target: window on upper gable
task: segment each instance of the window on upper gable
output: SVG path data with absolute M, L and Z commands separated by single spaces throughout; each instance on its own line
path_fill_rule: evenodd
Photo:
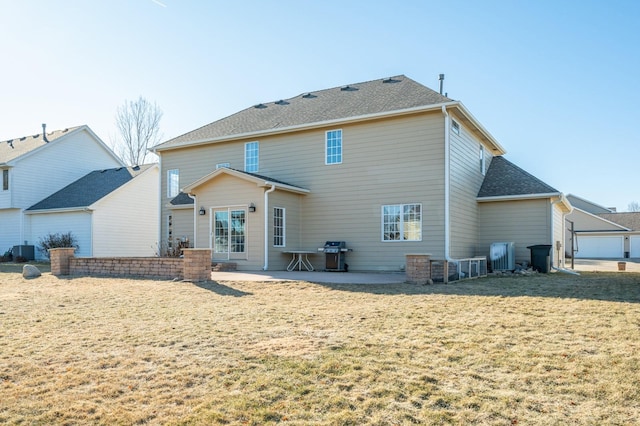
M 460 124 L 453 120 L 452 119 L 451 128 L 453 132 L 454 133 L 458 135 L 460 134 Z
M 485 157 L 484 148 L 481 144 L 480 146 L 479 155 L 480 166 L 480 170 L 483 176 L 486 172 L 486 164 Z
M 382 241 L 422 241 L 422 223 L 421 204 L 399 204 L 397 205 L 386 205 L 382 206 Z
M 245 165 L 244 170 L 247 172 L 258 172 L 259 168 L 259 142 L 250 142 L 245 144 Z
M 7 190 L 9 189 L 9 171 L 8 169 L 4 169 L 3 171 L 2 169 L 2 189 L 6 191 Z
M 329 165 L 332 164 L 342 164 L 342 130 L 333 130 L 326 132 L 326 150 L 325 148 L 326 155 L 325 160 L 325 164 Z
M 179 193 L 179 169 L 172 169 L 167 171 L 167 197 L 172 198 L 176 197 Z

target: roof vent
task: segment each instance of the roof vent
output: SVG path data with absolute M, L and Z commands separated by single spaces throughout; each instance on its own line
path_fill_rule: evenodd
M 43 123 L 42 126 L 42 131 L 43 139 L 45 143 L 48 143 L 50 141 L 47 139 L 46 130 L 46 123 Z
M 358 88 L 348 85 L 343 87 L 339 90 L 344 91 L 357 91 L 358 89 Z
M 280 105 L 289 105 L 289 102 L 282 100 L 278 100 L 280 101 L 275 102 L 275 104 Z
M 12 140 L 8 140 L 7 143 L 12 149 L 14 149 L 13 142 L 13 138 Z
M 261 103 L 256 105 L 255 104 L 254 108 L 259 109 L 263 109 L 267 108 L 267 106 Z
M 316 98 L 317 96 L 311 93 L 307 93 L 303 95 L 302 98 L 310 99 L 311 98 Z
M 385 79 L 384 78 L 383 83 L 396 83 L 401 82 L 401 80 L 390 77 L 390 78 Z
M 26 140 L 26 137 L 22 137 L 21 136 L 20 141 L 22 141 Z

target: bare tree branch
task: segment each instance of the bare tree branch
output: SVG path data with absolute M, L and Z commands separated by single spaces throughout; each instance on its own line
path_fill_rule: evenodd
M 118 139 L 114 147 L 118 155 L 128 164 L 133 166 L 143 164 L 149 154 L 148 150 L 159 142 L 162 136 L 160 133 L 160 123 L 163 113 L 156 103 L 152 103 L 141 96 L 135 101 L 126 101 L 117 109 L 116 118 L 116 125 L 118 132 Z
M 631 212 L 640 212 L 640 203 L 636 201 L 634 201 L 628 204 L 628 211 Z

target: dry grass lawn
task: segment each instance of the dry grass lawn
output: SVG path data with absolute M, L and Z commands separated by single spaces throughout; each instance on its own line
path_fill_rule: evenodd
M 490 278 L 446 285 L 322 285 L 304 282 L 284 283 L 202 283 L 88 278 L 58 279 L 46 273 L 40 278 L 26 282 L 19 273 L 0 273 L 0 424 L 41 425 L 108 424 L 244 424 L 337 425 L 472 424 L 503 425 L 528 424 L 636 424 L 640 418 L 640 274 L 623 273 L 584 274 L 580 277 L 557 274 L 510 278 Z

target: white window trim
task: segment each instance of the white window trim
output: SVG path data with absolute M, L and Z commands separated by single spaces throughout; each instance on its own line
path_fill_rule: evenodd
M 179 169 L 171 169 L 167 170 L 167 196 L 168 198 L 172 198 L 176 197 L 179 193 L 180 192 L 179 183 Z M 172 194 L 172 182 L 171 175 L 172 177 L 172 172 L 176 172 L 177 178 L 178 179 L 177 183 L 176 194 Z
M 421 242 L 423 239 L 423 212 L 424 212 L 423 208 L 422 203 L 403 203 L 399 204 L 386 204 L 382 205 L 380 210 L 381 214 L 380 218 L 381 224 L 381 235 L 380 233 L 381 242 L 385 243 L 412 242 Z M 403 215 L 404 206 L 408 206 L 409 205 L 416 205 L 420 206 L 420 238 L 413 240 L 404 240 L 404 220 L 402 219 L 400 223 L 400 228 L 399 232 L 402 239 L 394 240 L 385 240 L 384 237 L 385 232 L 384 225 L 385 225 L 384 218 L 384 211 L 385 207 L 394 206 L 399 206 L 401 209 L 401 215 Z
M 344 151 L 343 148 L 343 133 L 342 129 L 333 129 L 325 132 L 325 165 L 331 165 L 342 164 L 343 160 Z M 340 133 L 340 161 L 338 162 L 329 162 L 329 157 L 328 153 L 329 149 L 328 144 L 329 140 L 328 139 L 329 133 L 333 132 L 337 132 L 338 130 Z
M 244 146 L 245 146 L 244 155 L 244 171 L 251 173 L 254 173 L 259 171 L 259 151 L 260 153 L 259 141 L 254 141 L 250 142 L 246 142 Z M 256 148 L 256 166 L 255 170 L 248 170 L 248 165 L 247 146 L 254 144 L 255 144 Z
M 452 119 L 452 127 L 451 125 L 452 132 L 456 134 L 456 135 L 460 135 L 460 127 L 459 123 Z
M 275 220 L 275 213 L 276 209 L 281 210 L 282 212 L 282 244 L 280 245 L 275 244 L 275 240 L 272 246 L 283 248 L 281 247 L 286 247 L 286 209 L 283 207 L 274 206 L 273 208 L 273 212 L 274 222 Z M 274 241 L 276 236 L 275 233 L 275 228 L 276 230 L 275 223 L 273 225 L 274 239 Z

